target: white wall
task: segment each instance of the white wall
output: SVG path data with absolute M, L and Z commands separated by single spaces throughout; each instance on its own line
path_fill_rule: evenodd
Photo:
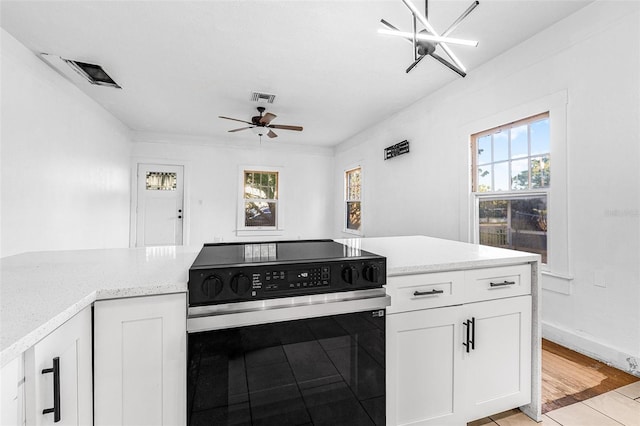
M 139 163 L 179 164 L 185 166 L 185 181 L 188 191 L 185 195 L 185 244 L 198 245 L 207 242 L 234 241 L 243 240 L 327 238 L 331 236 L 332 224 L 333 199 L 330 192 L 332 185 L 332 149 L 269 144 L 268 139 L 261 142 L 257 136 L 249 144 L 230 139 L 220 140 L 161 135 L 137 135 L 133 144 L 132 169 Z M 240 166 L 281 167 L 280 186 L 280 212 L 284 227 L 283 232 L 275 236 L 253 235 L 240 237 L 236 236 L 238 203 L 240 191 Z
M 1 165 L 1 218 L 0 257 L 28 251 L 120 247 L 128 247 L 130 179 L 129 165 L 130 143 L 128 130 L 110 114 L 54 71 L 5 31 L 1 29 L 1 88 L 2 92 Z
M 548 270 L 543 276 L 543 332 L 551 339 L 640 375 L 640 256 L 640 59 L 640 2 L 597 1 L 486 64 L 376 126 L 337 147 L 334 177 L 335 204 L 341 206 L 342 173 L 345 165 L 362 162 L 364 178 L 363 223 L 365 236 L 423 234 L 465 241 L 473 240 L 470 219 L 471 203 L 470 192 L 469 135 L 473 132 L 552 108 L 552 184 L 550 198 L 550 258 Z M 382 160 L 383 148 L 405 139 L 410 141 L 411 153 L 386 161 Z M 336 208 L 334 231 L 341 232 L 342 211 Z

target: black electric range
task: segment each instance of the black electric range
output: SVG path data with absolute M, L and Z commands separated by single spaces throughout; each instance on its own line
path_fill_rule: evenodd
M 197 306 L 294 296 L 378 288 L 386 284 L 386 258 L 382 256 L 352 247 L 330 240 L 296 240 L 292 241 L 258 242 L 254 243 L 227 243 L 205 244 L 189 271 L 189 306 Z

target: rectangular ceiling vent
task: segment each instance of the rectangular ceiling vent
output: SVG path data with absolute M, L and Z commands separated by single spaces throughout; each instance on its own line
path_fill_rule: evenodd
M 97 85 L 112 87 L 120 89 L 121 88 L 106 72 L 100 65 L 65 59 L 62 59 L 75 71 L 92 84 Z
M 251 96 L 251 99 L 253 102 L 266 103 L 272 104 L 274 102 L 275 96 L 276 95 L 258 92 L 253 92 Z
M 81 85 L 85 81 L 95 85 L 111 87 L 120 89 L 121 88 L 106 72 L 100 65 L 66 59 L 59 56 L 42 53 L 38 56 L 47 63 L 60 74 L 76 84 Z

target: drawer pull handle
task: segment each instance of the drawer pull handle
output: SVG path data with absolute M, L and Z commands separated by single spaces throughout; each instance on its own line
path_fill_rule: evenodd
M 54 422 L 58 422 L 61 420 L 60 405 L 60 361 L 58 356 L 53 359 L 53 368 L 47 368 L 42 370 L 42 374 L 53 373 L 53 391 L 54 407 L 50 408 L 44 409 L 42 414 L 54 413 Z
M 506 280 L 500 283 L 490 282 L 490 286 L 493 287 L 498 287 L 511 285 L 515 285 L 517 283 L 514 281 L 506 281 Z
M 431 289 L 433 290 L 423 292 L 419 291 L 415 291 L 413 295 L 415 296 L 419 296 L 430 295 L 440 294 L 444 293 L 444 290 L 438 289 Z

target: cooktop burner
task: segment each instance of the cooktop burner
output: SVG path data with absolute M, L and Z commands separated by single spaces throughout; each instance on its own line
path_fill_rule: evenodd
M 297 240 L 269 242 L 205 244 L 189 271 L 189 304 L 193 306 L 328 292 L 332 292 L 381 287 L 386 281 L 386 258 L 378 255 L 330 240 Z

